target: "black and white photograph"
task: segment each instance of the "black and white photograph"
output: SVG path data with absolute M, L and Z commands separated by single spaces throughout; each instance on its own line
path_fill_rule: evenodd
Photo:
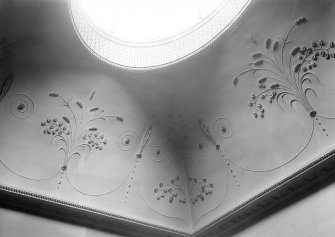
M 335 234 L 335 0 L 41 0 L 0 0 L 0 237 L 262 237 L 329 237 Z

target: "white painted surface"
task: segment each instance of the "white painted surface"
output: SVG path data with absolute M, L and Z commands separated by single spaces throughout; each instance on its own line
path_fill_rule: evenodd
M 120 235 L 116 235 L 95 230 L 84 227 L 78 226 L 44 218 L 32 215 L 1 208 L 0 211 L 0 237 L 17 237 L 21 236 L 30 237 L 92 237 L 115 237 Z
M 335 191 L 335 184 L 332 184 L 319 191 L 306 197 L 298 202 L 291 205 L 242 231 L 234 235 L 234 237 L 281 237 L 285 236 L 287 237 L 291 236 L 298 237 L 323 237 L 334 236 L 335 228 L 335 207 L 334 203 Z
M 231 237 L 281 237 L 285 236 L 304 237 L 327 237 L 332 236 L 335 231 L 335 207 L 334 203 L 335 189 L 335 183 L 315 193 L 310 195 L 298 202 L 293 204 L 240 232 Z M 0 208 L 0 237 L 17 237 L 21 236 L 30 237 L 41 237 L 45 236 L 52 237 L 116 237 L 120 235 L 103 232 L 83 227 L 56 221 L 18 212 Z
M 278 106 L 266 105 L 267 113 L 265 119 L 255 120 L 248 105 L 250 94 L 257 90 L 255 81 L 249 80 L 240 81 L 238 87 L 234 87 L 232 81 L 235 75 L 248 65 L 250 55 L 259 50 L 265 51 L 263 44 L 267 37 L 274 39 L 283 33 L 299 17 L 306 16 L 309 23 L 296 33 L 296 44 L 306 44 L 318 39 L 335 40 L 335 32 L 331 26 L 335 4 L 329 1 L 314 5 L 296 0 L 292 6 L 264 0 L 259 2 L 262 8 L 256 8 L 240 22 L 233 34 L 226 36 L 202 53 L 182 63 L 162 70 L 142 73 L 122 72 L 112 69 L 90 57 L 74 35 L 64 2 L 59 1 L 43 7 L 40 13 L 40 22 L 30 34 L 38 39 L 29 38 L 16 42 L 19 35 L 26 30 L 11 27 L 5 35 L 14 42 L 10 48 L 17 54 L 10 65 L 16 79 L 9 94 L 29 94 L 36 102 L 36 112 L 26 125 L 21 121 L 10 113 L 1 113 L 0 135 L 6 134 L 21 145 L 10 141 L 4 136 L 0 137 L 1 160 L 26 176 L 39 178 L 50 168 L 60 170 L 60 164 L 50 167 L 36 160 L 49 161 L 45 155 L 55 151 L 43 134 L 39 124 L 50 116 L 63 117 L 58 103 L 56 109 L 49 110 L 55 102 L 48 97 L 48 93 L 55 92 L 80 100 L 87 98 L 94 88 L 97 92 L 97 104 L 107 108 L 109 113 L 122 114 L 126 121 L 124 126 L 110 128 L 110 141 L 115 141 L 118 134 L 124 130 L 133 129 L 141 136 L 149 124 L 153 124 L 153 142 L 167 137 L 167 114 L 183 112 L 186 117 L 184 122 L 192 128 L 190 135 L 198 134 L 197 119 L 201 118 L 210 126 L 220 117 L 229 118 L 234 124 L 234 136 L 228 139 L 222 139 L 222 148 L 238 165 L 250 168 L 249 172 L 234 166 L 241 188 L 236 185 L 232 174 L 226 179 L 217 176 L 225 171 L 225 164 L 221 165 L 222 172 L 214 172 L 222 161 L 212 145 L 208 156 L 199 156 L 199 171 L 195 172 L 200 178 L 216 179 L 213 198 L 199 206 L 194 219 L 200 219 L 194 226 L 200 228 L 261 191 L 317 158 L 333 146 L 335 126 L 333 120 L 325 121 L 324 126 L 331 132 L 328 138 L 323 134 L 322 127 L 317 128 L 312 142 L 303 154 L 282 169 L 272 170 L 294 156 L 310 129 L 301 126 L 311 121 L 307 113 L 300 117 L 290 109 L 283 114 Z M 153 191 L 159 181 L 168 180 L 176 174 L 166 172 L 167 161 L 162 167 L 158 162 L 151 162 L 154 157 L 144 156 L 141 167 L 137 169 L 135 178 L 140 184 L 146 198 L 142 199 L 136 187 L 130 192 L 127 206 L 120 206 L 127 191 L 126 184 L 117 192 L 98 200 L 75 192 L 66 181 L 58 191 L 56 181 L 41 184 L 20 179 L 2 165 L 0 169 L 1 182 L 6 184 L 79 203 L 131 216 L 137 219 L 188 231 L 188 226 L 178 218 L 188 220 L 178 202 L 174 207 L 166 200 L 156 201 Z M 281 235 L 296 236 L 293 231 L 305 236 L 313 231 L 316 224 L 326 229 L 332 221 L 332 198 L 335 188 L 330 187 L 277 214 L 241 233 L 248 236 L 254 230 L 255 236 L 266 236 Z M 72 236 L 72 231 L 80 233 L 88 230 L 77 227 L 62 228 L 67 225 L 3 210 L 1 214 L 1 231 L 17 236 L 28 234 L 27 227 L 34 233 L 41 231 L 40 236 L 47 236 L 43 233 L 59 235 L 53 228 Z M 79 164 L 90 168 L 86 174 L 97 174 L 115 181 L 122 177 L 115 175 L 126 161 L 135 158 L 136 151 L 127 154 L 119 149 L 113 142 L 108 155 L 95 156 L 100 160 L 91 165 L 92 159 Z M 320 88 L 321 101 L 311 100 L 322 114 L 334 113 L 333 74 L 333 61 L 327 61 L 318 69 L 321 78 L 327 83 L 328 95 Z M 106 182 L 87 183 L 93 179 L 79 179 L 86 185 L 81 188 L 93 192 L 104 191 Z M 225 190 L 224 181 L 229 182 L 229 194 L 222 205 L 221 199 Z M 123 153 L 119 162 L 108 158 L 116 152 Z M 115 172 L 103 173 L 98 164 Z M 20 10 L 24 23 L 30 15 Z M 268 169 L 266 174 L 251 171 Z M 79 173 L 70 173 L 74 178 L 81 177 Z M 165 218 L 171 212 L 176 219 Z M 17 20 L 13 17 L 10 22 L 14 26 Z M 192 147 L 185 146 L 186 150 L 193 152 Z M 3 111 L 10 105 L 5 101 Z M 27 150 L 24 158 L 21 151 Z M 25 24 L 19 22 L 22 29 Z M 184 168 L 172 170 L 178 172 Z

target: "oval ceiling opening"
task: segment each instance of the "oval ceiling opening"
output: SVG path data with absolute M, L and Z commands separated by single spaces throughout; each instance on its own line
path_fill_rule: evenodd
M 79 37 L 88 50 L 103 61 L 116 66 L 129 69 L 144 70 L 162 67 L 175 63 L 189 57 L 211 43 L 232 25 L 249 4 L 251 0 L 185 0 L 181 1 L 177 0 L 164 1 L 146 0 L 141 1 L 133 0 L 114 1 L 106 0 L 69 0 L 70 12 L 74 26 Z
M 81 0 L 85 11 L 92 24 L 107 35 L 124 42 L 131 43 L 145 43 L 169 39 L 174 37 L 190 29 L 195 26 L 217 9 L 224 0 L 213 0 L 209 1 L 205 0 L 172 0 L 168 1 L 146 0 L 124 0 L 120 1 L 100 0 Z

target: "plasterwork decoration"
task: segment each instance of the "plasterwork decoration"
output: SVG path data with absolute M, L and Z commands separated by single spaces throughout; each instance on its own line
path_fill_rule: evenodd
M 59 175 L 58 188 L 59 189 L 65 176 L 68 182 L 74 189 L 82 194 L 96 196 L 105 195 L 115 190 L 121 186 L 124 180 L 115 187 L 104 192 L 90 191 L 82 190 L 78 183 L 78 177 L 80 180 L 80 175 L 77 170 L 78 160 L 83 159 L 88 160 L 92 153 L 98 152 L 102 152 L 105 146 L 108 146 L 108 138 L 103 134 L 103 130 L 99 128 L 99 121 L 105 122 L 108 120 L 114 120 L 118 122 L 123 122 L 123 118 L 119 116 L 105 114 L 104 110 L 93 105 L 92 104 L 95 94 L 94 90 L 85 103 L 68 99 L 57 93 L 50 93 L 49 96 L 59 101 L 61 108 L 65 108 L 64 112 L 64 116 L 44 119 L 40 124 L 42 128 L 42 134 L 50 138 L 51 145 L 55 146 L 59 154 L 58 158 L 62 159 L 62 164 L 59 170 L 47 177 L 39 178 L 34 178 L 24 175 L 12 168 L 1 160 L 2 165 L 15 175 L 27 180 L 36 181 L 47 181 Z M 22 94 L 9 94 L 4 100 L 4 112 L 9 112 L 15 119 L 27 119 L 34 113 L 34 102 L 29 96 Z M 69 174 L 74 172 L 75 174 Z
M 139 176 L 139 188 L 141 196 L 146 204 L 154 211 L 162 215 L 167 217 L 179 219 L 184 221 L 190 223 L 191 216 L 189 202 L 189 195 L 186 181 L 184 161 L 181 156 L 181 151 L 176 138 L 176 129 L 173 116 L 169 114 L 169 122 L 166 129 L 167 129 L 168 136 L 164 139 L 157 138 L 150 142 L 143 154 L 144 158 L 143 161 L 144 165 L 142 167 L 149 170 L 153 170 L 153 172 L 142 172 L 141 178 Z
M 28 118 L 33 114 L 34 110 L 34 103 L 32 99 L 28 96 L 23 94 L 12 94 L 14 95 L 10 95 L 6 98 L 6 102 L 10 105 L 10 110 L 13 116 L 20 119 L 24 119 Z
M 194 127 L 198 133 L 192 137 L 187 131 L 187 126 L 182 119 L 182 114 L 175 117 L 171 116 L 172 123 L 168 128 L 172 135 L 167 141 L 158 139 L 151 141 L 153 127 L 150 125 L 144 130 L 141 141 L 135 131 L 129 129 L 122 132 L 117 136 L 116 145 L 121 151 L 133 153 L 133 164 L 128 175 L 126 174 L 121 183 L 114 188 L 103 192 L 96 192 L 83 190 L 76 184 L 78 177 L 72 174 L 75 170 L 75 163 L 71 165 L 71 160 L 90 159 L 91 153 L 102 152 L 110 142 L 101 129 L 94 123 L 98 121 L 114 120 L 118 122 L 123 122 L 123 118 L 116 115 L 106 115 L 104 110 L 97 106 L 92 105 L 96 94 L 94 90 L 85 102 L 66 98 L 58 93 L 49 93 L 49 97 L 60 103 L 59 107 L 63 108 L 64 113 L 56 117 L 50 117 L 40 121 L 41 133 L 50 138 L 51 145 L 55 146 L 62 160 L 62 165 L 58 171 L 45 178 L 35 179 L 19 174 L 3 163 L 8 170 L 22 178 L 33 181 L 47 181 L 59 176 L 58 185 L 59 190 L 65 177 L 72 188 L 83 195 L 92 196 L 100 196 L 109 194 L 119 188 L 128 180 L 124 200 L 125 205 L 136 178 L 138 179 L 139 189 L 144 202 L 154 211 L 164 216 L 195 222 L 202 216 L 221 205 L 227 193 L 228 183 L 227 168 L 231 173 L 239 186 L 237 179 L 217 141 L 230 138 L 233 134 L 233 128 L 231 122 L 225 118 L 219 118 L 213 122 L 214 136 L 210 133 L 209 129 L 201 119 Z M 34 102 L 29 96 L 21 94 L 8 95 L 5 101 L 13 117 L 20 119 L 25 119 L 30 117 L 34 111 Z M 205 166 L 209 163 L 215 163 L 217 176 L 213 180 L 209 177 L 212 171 Z M 140 169 L 154 169 L 159 172 L 140 172 L 140 177 L 136 174 L 140 161 L 144 163 Z M 186 154 L 183 148 L 186 145 L 191 147 L 191 154 Z M 218 160 L 208 161 L 206 157 L 212 157 L 213 152 Z M 169 170 L 169 172 L 162 172 L 162 170 Z
M 225 143 L 236 134 L 232 122 L 228 117 L 200 118 L 192 123 L 184 123 L 183 114 L 169 115 L 170 124 L 166 127 L 169 137 L 157 137 L 155 133 L 158 129 L 148 123 L 143 127 L 142 132 L 136 132 L 128 127 L 111 140 L 105 128 L 111 125 L 101 126 L 109 121 L 116 126 L 125 120 L 121 116 L 105 114 L 101 106 L 94 105 L 95 91 L 90 94 L 85 101 L 65 98 L 61 93 L 49 92 L 49 96 L 55 103 L 53 108 L 61 112 L 54 116 L 44 117 L 37 121 L 40 127 L 39 135 L 50 142 L 50 149 L 56 148 L 62 163 L 56 172 L 45 178 L 35 179 L 16 172 L 2 161 L 2 165 L 14 174 L 28 181 L 49 181 L 53 178 L 58 177 L 57 189 L 61 189 L 63 182 L 67 182 L 78 195 L 94 197 L 108 195 L 122 187 L 126 188 L 120 201 L 127 205 L 131 196 L 138 196 L 153 212 L 168 218 L 178 219 L 194 227 L 202 217 L 222 207 L 231 189 L 240 190 L 244 188 L 236 168 L 237 167 L 245 171 L 260 172 L 268 172 L 284 166 L 297 157 L 308 147 L 315 131 L 315 127 L 319 126 L 326 138 L 329 134 L 321 121 L 334 118 L 321 115 L 312 105 L 310 98 L 319 96 L 315 87 L 325 87 L 314 70 L 325 60 L 335 59 L 334 43 L 321 40 L 314 42 L 309 46 L 299 45 L 289 46 L 295 44 L 292 35 L 295 29 L 307 23 L 307 19 L 303 17 L 295 21 L 286 35 L 277 39 L 267 38 L 262 48 L 251 55 L 252 60 L 247 69 L 239 73 L 232 82 L 235 87 L 239 86 L 242 79 L 256 79 L 258 88 L 250 97 L 249 106 L 254 110 L 251 118 L 261 122 L 267 119 L 268 107 L 276 105 L 284 112 L 296 110 L 299 105 L 306 111 L 305 118 L 309 126 L 305 143 L 292 157 L 278 165 L 267 169 L 255 169 L 238 164 L 224 147 Z M 130 162 L 124 162 L 130 171 L 122 174 L 117 185 L 112 184 L 114 175 L 109 177 L 103 190 L 93 188 L 97 181 L 94 171 L 99 170 L 83 165 L 83 161 L 91 161 L 95 155 L 103 153 L 105 158 L 113 159 L 110 153 L 104 153 L 113 144 Z M 0 104 L 11 117 L 20 121 L 30 118 L 36 109 L 33 99 L 28 95 L 17 93 L 9 94 L 14 76 L 10 72 L 3 82 L 0 89 Z M 111 166 L 104 160 L 89 163 L 108 167 L 108 172 L 113 173 L 117 168 Z M 91 184 L 85 184 L 86 180 L 81 178 L 89 169 L 93 174 Z M 117 152 L 111 149 L 111 153 Z
M 169 115 L 170 121 L 167 128 L 170 134 L 166 140 L 160 140 L 149 144 L 143 155 L 144 166 L 146 170 L 158 170 L 144 173 L 139 179 L 139 187 L 141 195 L 143 199 L 151 209 L 165 216 L 181 219 L 194 224 L 203 216 L 215 209 L 222 204 L 227 193 L 229 180 L 227 171 L 230 171 L 238 186 L 237 178 L 230 166 L 228 158 L 220 147 L 216 140 L 223 144 L 224 140 L 230 138 L 233 134 L 233 130 L 232 123 L 226 118 L 219 118 L 213 122 L 213 129 L 215 129 L 215 137 L 211 135 L 207 127 L 202 121 L 193 125 L 184 123 L 183 120 L 183 114 L 177 115 Z M 152 185 L 151 196 L 148 188 Z M 207 129 L 204 134 L 205 126 Z
M 223 147 L 227 139 L 231 138 L 234 133 L 234 129 L 230 120 L 225 117 L 219 117 L 209 126 L 207 122 L 202 119 L 198 119 L 197 124 L 197 134 L 194 134 L 188 142 L 188 147 L 191 147 L 187 155 L 188 159 L 188 178 L 190 190 L 190 197 L 192 209 L 193 223 L 196 224 L 200 218 L 220 207 L 225 201 L 230 185 L 235 185 L 237 188 L 240 187 L 236 173 L 231 165 L 231 161 Z
M 57 144 L 58 152 L 62 152 L 64 155 L 63 165 L 61 167 L 62 173 L 58 184 L 61 185 L 61 181 L 71 159 L 78 155 L 79 158 L 89 157 L 92 151 L 101 151 L 107 145 L 108 141 L 98 127 L 94 126 L 94 122 L 101 120 L 105 121 L 109 119 L 113 119 L 120 122 L 123 122 L 123 118 L 115 115 L 106 115 L 103 109 L 96 107 L 90 105 L 95 95 L 95 91 L 93 91 L 90 96 L 87 103 L 83 103 L 80 101 L 75 101 L 72 99 L 67 99 L 57 93 L 50 93 L 49 96 L 57 99 L 61 102 L 63 107 L 67 109 L 70 113 L 70 117 L 64 116 L 60 118 L 49 118 L 41 122 L 41 126 L 43 127 L 43 133 L 48 136 L 51 136 L 51 144 Z M 80 113 L 75 113 L 74 106 L 76 106 Z M 71 185 L 76 189 L 71 181 L 67 175 L 67 177 Z
M 12 118 L 17 119 L 23 120 L 29 118 L 34 112 L 34 103 L 32 99 L 28 95 L 16 93 L 17 94 L 10 94 L 6 96 L 10 88 L 13 78 L 10 74 L 5 80 L 2 86 L 2 98 L 0 102 L 0 106 L 3 105 L 3 111 L 10 114 Z M 53 175 L 50 177 L 39 179 L 28 177 L 14 170 L 1 159 L 0 160 L 1 164 L 8 170 L 12 173 L 22 178 L 33 181 L 37 181 L 48 180 L 56 176 L 57 174 Z
M 334 42 L 331 41 L 327 43 L 322 40 L 313 42 L 309 45 L 297 45 L 292 37 L 295 29 L 307 23 L 307 19 L 303 17 L 296 20 L 284 36 L 279 36 L 277 39 L 267 38 L 262 49 L 253 53 L 249 64 L 249 68 L 239 73 L 233 80 L 233 85 L 237 87 L 242 79 L 252 79 L 256 81 L 259 91 L 255 93 L 251 94 L 248 104 L 254 110 L 253 117 L 256 119 L 263 119 L 266 115 L 266 108 L 275 103 L 281 111 L 285 112 L 299 109 L 301 105 L 306 112 L 306 122 L 310 125 L 309 134 L 303 146 L 292 157 L 281 164 L 270 169 L 253 169 L 239 165 L 242 168 L 249 171 L 268 171 L 276 169 L 288 163 L 300 155 L 308 146 L 311 140 L 315 130 L 315 125 L 318 125 L 324 134 L 328 137 L 328 133 L 321 120 L 330 119 L 335 119 L 334 117 L 329 117 L 319 114 L 316 109 L 310 104 L 310 97 L 318 98 L 316 87 L 325 87 L 319 77 L 315 72 L 315 68 L 325 60 L 331 60 L 335 59 Z
M 126 173 L 121 183 L 114 188 L 103 192 L 95 192 L 88 189 L 82 190 L 77 184 L 78 176 L 72 174 L 75 170 L 75 165 L 82 159 L 88 160 L 92 154 L 102 152 L 110 142 L 103 132 L 94 122 L 101 121 L 114 120 L 118 122 L 123 122 L 123 118 L 116 115 L 106 115 L 104 110 L 99 107 L 92 105 L 95 95 L 94 90 L 85 102 L 66 98 L 58 93 L 49 93 L 49 97 L 54 99 L 59 108 L 63 108 L 64 114 L 54 117 L 49 117 L 40 121 L 41 134 L 50 138 L 51 145 L 55 146 L 62 160 L 62 164 L 57 172 L 46 177 L 37 179 L 23 175 L 13 170 L 3 162 L 4 167 L 16 175 L 27 180 L 36 181 L 48 181 L 58 176 L 58 190 L 65 178 L 72 188 L 83 195 L 92 196 L 100 196 L 109 194 L 119 188 L 128 180 L 124 200 L 125 205 L 136 178 L 138 179 L 139 189 L 144 202 L 154 211 L 162 215 L 187 221 L 192 220 L 196 222 L 199 218 L 218 206 L 223 202 L 228 188 L 227 167 L 236 178 L 226 159 L 220 157 L 216 166 L 218 176 L 213 181 L 210 177 L 210 170 L 206 168 L 206 163 L 215 161 L 205 161 L 204 156 L 210 156 L 213 151 L 223 153 L 215 139 L 226 139 L 232 136 L 233 130 L 231 122 L 225 118 L 219 118 L 213 124 L 213 128 L 216 129 L 215 138 L 210 133 L 205 124 L 200 120 L 194 127 L 199 131 L 197 135 L 192 136 L 186 132 L 187 125 L 182 122 L 182 114 L 172 120 L 174 124 L 168 127 L 173 135 L 169 140 L 151 139 L 153 127 L 150 125 L 144 130 L 141 141 L 135 131 L 129 129 L 120 133 L 115 142 L 117 146 L 121 151 L 133 153 L 133 164 L 128 175 Z M 30 117 L 34 111 L 34 102 L 29 96 L 21 94 L 13 94 L 6 97 L 6 106 L 13 117 L 20 119 L 25 119 Z M 158 172 L 136 175 L 140 162 L 144 163 L 140 169 L 154 169 Z M 187 143 L 192 148 L 191 155 L 186 154 L 183 148 Z M 162 170 L 169 170 L 169 172 L 162 172 Z M 142 192 L 147 188 L 151 190 Z M 77 160 L 73 164 L 72 160 Z
M 151 134 L 152 130 L 152 126 L 150 124 L 145 130 L 141 141 L 139 150 L 135 156 L 135 161 L 132 167 L 131 172 L 128 183 L 126 193 L 124 197 L 124 202 L 126 205 L 128 196 L 132 187 L 133 182 L 135 178 L 135 173 L 140 160 L 142 159 L 144 149 L 145 149 L 148 144 Z M 121 150 L 129 150 L 129 149 L 132 144 L 134 143 L 134 141 L 137 137 L 136 133 L 128 130 L 120 134 L 118 141 L 122 140 L 122 145 L 124 146 L 119 146 Z M 123 148 L 127 146 L 128 148 L 126 149 L 121 149 Z

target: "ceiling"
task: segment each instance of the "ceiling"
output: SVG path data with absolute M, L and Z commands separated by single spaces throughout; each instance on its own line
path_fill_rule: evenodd
M 120 69 L 105 63 L 94 56 L 81 43 L 72 24 L 67 1 L 38 0 L 26 1 L 3 0 L 0 5 L 2 45 L 0 111 L 0 184 L 5 185 L 114 214 L 125 221 L 132 221 L 181 235 L 199 234 L 257 195 L 333 149 L 335 136 L 334 69 L 335 51 L 331 42 L 335 40 L 334 19 L 335 3 L 331 1 L 293 0 L 255 0 L 232 27 L 201 52 L 179 63 L 159 69 L 138 72 Z

